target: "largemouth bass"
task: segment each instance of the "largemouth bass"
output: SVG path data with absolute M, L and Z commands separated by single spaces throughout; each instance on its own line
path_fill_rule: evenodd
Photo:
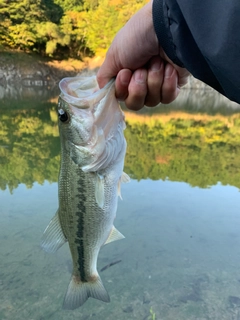
M 56 252 L 67 240 L 70 248 L 73 264 L 73 273 L 63 304 L 64 309 L 74 309 L 81 306 L 90 296 L 108 303 L 110 299 L 104 287 L 97 271 L 97 261 L 99 250 L 103 245 L 125 237 L 113 226 L 116 214 L 121 182 L 128 182 L 129 178 L 123 171 L 126 143 L 123 133 L 125 128 L 124 115 L 115 97 L 115 89 L 114 80 L 110 81 L 103 89 L 99 90 L 95 76 L 91 77 L 64 78 L 59 84 L 61 92 L 58 104 L 59 127 L 61 146 L 61 161 L 59 177 L 59 208 L 43 234 L 42 247 L 46 252 Z

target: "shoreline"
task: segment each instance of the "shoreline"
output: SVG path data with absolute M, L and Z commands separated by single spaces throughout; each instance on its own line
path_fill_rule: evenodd
M 104 57 L 98 56 L 92 58 L 86 57 L 82 61 L 77 59 L 53 60 L 46 58 L 42 58 L 37 55 L 10 51 L 0 51 L 0 86 L 5 87 L 9 86 L 40 87 L 54 87 L 62 78 L 75 76 L 81 72 L 86 72 L 86 70 L 94 72 L 99 68 L 104 60 Z
M 54 96 L 59 94 L 58 84 L 61 79 L 67 77 L 74 77 L 80 73 L 87 74 L 96 73 L 98 69 L 104 61 L 104 56 L 86 57 L 81 61 L 76 59 L 54 60 L 47 58 L 42 58 L 35 54 L 29 54 L 20 52 L 4 51 L 0 51 L 0 98 L 9 98 L 13 96 L 17 99 L 20 97 L 30 97 L 37 94 L 43 96 Z M 216 110 L 220 108 L 226 109 L 239 110 L 239 104 L 232 102 L 202 82 L 190 76 L 187 86 L 185 85 L 177 100 L 172 103 L 172 107 L 178 109 L 185 106 L 191 110 L 193 105 L 195 110 L 208 109 Z

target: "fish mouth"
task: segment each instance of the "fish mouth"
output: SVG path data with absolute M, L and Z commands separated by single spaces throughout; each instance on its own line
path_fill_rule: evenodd
M 112 79 L 104 88 L 100 89 L 96 80 L 96 76 L 88 77 L 84 77 L 71 77 L 63 78 L 59 83 L 59 87 L 61 92 L 60 97 L 66 102 L 80 109 L 84 109 L 93 108 L 95 104 L 105 97 L 106 91 L 111 86 L 115 79 Z

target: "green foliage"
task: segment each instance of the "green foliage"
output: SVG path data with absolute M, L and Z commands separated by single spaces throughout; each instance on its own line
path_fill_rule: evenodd
M 9 26 L 9 36 L 12 42 L 16 46 L 22 49 L 24 49 L 35 46 L 34 45 L 36 40 L 36 36 L 34 28 L 32 30 L 26 23 L 22 23 L 14 26 Z
M 46 52 L 48 55 L 52 55 L 56 50 L 57 49 L 57 45 L 59 44 L 63 46 L 68 45 L 70 41 L 70 36 L 65 34 L 61 31 L 60 27 L 55 24 L 51 22 L 46 22 L 39 24 L 37 27 L 37 32 L 39 39 L 39 43 L 44 42 L 46 45 Z
M 77 11 L 75 12 L 81 11 L 83 7 L 84 1 L 76 0 L 55 0 L 54 2 L 60 6 L 63 10 L 64 12 L 71 11 Z
M 85 28 L 86 32 L 85 31 L 86 37 L 85 36 L 86 45 L 92 52 L 97 53 L 105 52 L 113 39 L 114 35 L 115 35 L 119 28 L 117 11 L 115 10 L 114 6 L 111 6 L 109 0 L 100 0 L 97 9 L 91 10 L 85 13 L 84 18 L 82 21 L 82 26 L 80 23 L 80 28 Z
M 62 6 L 61 6 L 56 2 L 58 1 L 50 0 L 42 0 L 42 4 L 45 9 L 45 13 L 46 21 L 49 21 L 54 23 L 59 24 L 60 21 L 63 15 L 63 11 L 64 13 Z
M 84 1 L 74 0 L 22 0 L 10 1 L 0 0 L 0 46 L 30 51 L 37 51 L 42 54 L 53 55 L 54 53 L 63 55 L 67 49 L 68 55 L 75 57 L 88 53 L 92 54 L 105 53 L 113 38 L 116 33 L 129 18 L 141 7 L 148 1 L 142 0 L 132 3 L 125 0 L 88 0 Z

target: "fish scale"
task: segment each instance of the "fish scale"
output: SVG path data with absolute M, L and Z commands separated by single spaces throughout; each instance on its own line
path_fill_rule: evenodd
M 49 252 L 55 252 L 66 242 L 68 242 L 73 262 L 73 272 L 64 300 L 63 307 L 67 309 L 74 309 L 81 306 L 90 296 L 105 302 L 110 302 L 109 295 L 103 285 L 97 270 L 97 260 L 99 251 L 103 245 L 125 237 L 113 226 L 116 214 L 121 182 L 129 182 L 129 178 L 123 171 L 126 143 L 123 133 L 125 127 L 124 116 L 115 97 L 115 91 L 114 80 L 110 81 L 101 91 L 97 86 L 96 77 L 64 78 L 60 83 L 61 94 L 58 105 L 60 138 L 61 144 L 61 158 L 59 178 L 59 207 L 55 215 L 44 232 L 42 242 L 42 248 Z

